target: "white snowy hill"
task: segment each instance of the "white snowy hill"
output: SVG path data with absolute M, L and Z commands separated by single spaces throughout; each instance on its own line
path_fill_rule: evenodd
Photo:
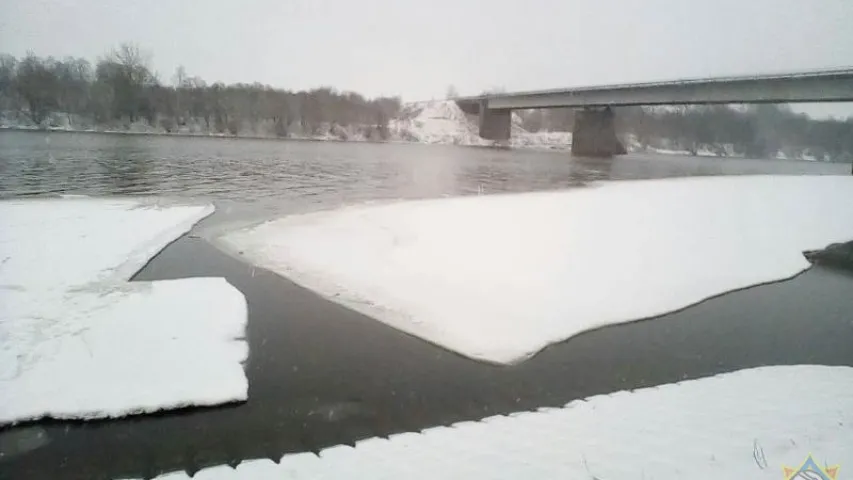
M 507 142 L 496 142 L 478 137 L 477 115 L 469 115 L 462 111 L 453 100 L 435 100 L 405 104 L 400 115 L 389 122 L 389 127 L 392 137 L 396 140 L 422 143 L 485 146 L 502 145 L 514 147 L 553 148 L 568 148 L 571 143 L 571 132 L 528 132 L 521 127 L 521 119 L 513 113 L 512 138 Z

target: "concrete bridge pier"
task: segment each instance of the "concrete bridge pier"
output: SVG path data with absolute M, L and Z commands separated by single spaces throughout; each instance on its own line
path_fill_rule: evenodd
M 479 134 L 481 138 L 492 140 L 509 140 L 511 133 L 511 110 L 508 109 L 504 110 L 488 109 L 486 101 L 481 101 L 479 108 Z
M 572 144 L 571 153 L 578 156 L 597 157 L 609 157 L 615 155 L 625 154 L 626 150 L 619 140 L 616 135 L 614 121 L 615 115 L 610 107 L 602 108 L 587 108 L 575 110 Z

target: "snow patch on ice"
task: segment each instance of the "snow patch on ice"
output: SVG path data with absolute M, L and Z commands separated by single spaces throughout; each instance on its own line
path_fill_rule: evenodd
M 246 398 L 247 382 L 241 363 L 248 353 L 243 337 L 247 313 L 244 296 L 221 277 L 126 283 L 154 255 L 214 210 L 212 206 L 159 205 L 151 201 L 120 199 L 79 198 L 0 202 L 0 322 L 0 425 L 48 416 L 56 418 L 88 418 L 109 417 L 193 405 L 211 405 Z
M 499 363 L 520 362 L 548 345 L 594 328 L 664 314 L 732 290 L 788 278 L 810 267 L 802 252 L 853 238 L 853 210 L 839 207 L 853 204 L 853 177 L 740 176 L 613 182 L 564 191 L 402 202 L 290 216 L 226 235 L 219 240 L 225 248 L 243 252 L 242 258 L 282 274 L 328 298 L 412 334 L 472 358 Z
M 319 456 L 309 453 L 285 455 L 278 464 L 268 459 L 245 461 L 234 469 L 225 465 L 200 470 L 193 480 L 278 480 L 284 478 L 334 479 L 345 478 L 393 479 L 448 478 L 533 479 L 630 479 L 651 478 L 663 480 L 740 478 L 777 480 L 784 466 L 799 467 L 811 453 L 820 464 L 853 464 L 853 369 L 848 367 L 802 366 L 773 366 L 738 371 L 713 377 L 627 392 L 596 396 L 569 403 L 564 407 L 492 417 L 476 422 L 469 422 L 358 442 L 355 447 L 339 446 L 323 450 Z M 189 478 L 183 471 L 160 476 L 159 480 L 185 480 Z

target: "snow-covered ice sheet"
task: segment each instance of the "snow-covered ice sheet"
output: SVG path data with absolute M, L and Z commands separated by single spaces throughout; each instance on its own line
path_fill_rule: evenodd
M 162 204 L 155 200 L 129 199 L 104 199 L 77 196 L 60 199 L 0 201 L 0 218 L 4 227 L 0 234 L 0 285 L 43 290 L 62 290 L 94 283 L 125 282 L 168 244 L 191 229 L 193 225 L 215 211 L 212 205 L 191 206 Z
M 667 313 L 731 290 L 790 277 L 810 267 L 802 252 L 853 238 L 853 202 L 853 177 L 742 176 L 611 182 L 563 191 L 402 202 L 291 216 L 225 235 L 219 241 L 225 248 L 241 252 L 248 261 L 273 270 L 329 298 L 390 325 L 470 357 L 501 364 L 522 361 L 547 345 L 593 328 Z
M 841 464 L 841 473 L 853 460 L 853 367 L 802 366 L 763 367 L 668 385 L 592 397 L 557 408 L 487 418 L 478 422 L 463 422 L 455 425 L 357 442 L 356 447 L 342 446 L 325 449 L 318 457 L 311 453 L 285 455 L 278 464 L 268 459 L 242 462 L 236 469 L 224 465 L 198 471 L 193 480 L 257 480 L 366 478 L 373 479 L 593 479 L 757 479 L 779 480 L 785 466 L 799 468 L 810 454 L 821 468 Z M 161 480 L 184 480 L 189 477 L 182 471 L 157 477 Z
M 93 418 L 118 416 L 193 405 L 212 405 L 247 398 L 247 381 L 241 363 L 247 356 L 247 347 L 243 339 L 247 314 L 244 296 L 222 278 L 198 278 L 150 282 L 128 282 L 131 276 L 168 244 L 214 210 L 212 206 L 162 205 L 150 200 L 69 198 L 0 202 L 0 356 L 0 425 L 48 416 L 56 418 Z

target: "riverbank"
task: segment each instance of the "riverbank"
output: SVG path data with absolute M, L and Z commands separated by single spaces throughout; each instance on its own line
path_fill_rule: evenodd
M 220 275 L 245 294 L 249 307 L 247 339 L 251 348 L 245 371 L 249 379 L 249 399 L 246 404 L 219 408 L 196 409 L 107 421 L 85 422 L 38 422 L 2 430 L 0 437 L 43 431 L 43 445 L 27 452 L 0 457 L 0 469 L 13 478 L 107 478 L 148 476 L 181 469 L 193 472 L 205 466 L 258 458 L 278 459 L 285 453 L 312 451 L 373 436 L 381 436 L 494 415 L 563 404 L 587 396 L 662 384 L 762 365 L 813 364 L 853 366 L 853 328 L 848 317 L 853 308 L 852 274 L 816 267 L 791 280 L 731 293 L 662 317 L 588 332 L 549 348 L 517 366 L 499 367 L 469 360 L 405 334 L 331 302 L 279 276 L 226 255 L 192 233 L 179 239 L 154 258 L 134 279 L 138 281 Z
M 150 131 L 75 129 L 52 127 L 0 126 L 0 132 L 6 131 L 13 132 L 37 132 L 71 134 L 96 134 L 153 137 L 199 138 L 208 139 L 253 140 L 311 142 L 350 143 L 390 144 L 428 144 L 449 145 L 504 149 L 514 148 L 532 150 L 544 150 L 567 151 L 571 148 L 571 143 L 560 143 L 560 139 L 566 137 L 570 139 L 570 134 L 563 132 L 545 132 L 541 135 L 534 135 L 534 137 L 557 138 L 553 143 L 532 141 L 528 138 L 509 144 L 502 142 L 485 141 L 472 143 L 432 142 L 409 141 L 401 139 L 382 140 L 363 138 L 357 138 L 344 139 L 331 136 L 289 136 L 233 135 L 227 134 Z M 680 155 L 675 151 L 672 155 Z
M 290 124 L 284 133 L 274 124 L 264 121 L 254 124 L 243 124 L 239 129 L 220 132 L 214 132 L 205 119 L 190 118 L 182 125 L 174 125 L 170 121 L 167 129 L 161 121 L 140 119 L 133 122 L 114 122 L 107 124 L 99 124 L 87 117 L 59 112 L 51 113 L 41 124 L 35 125 L 29 117 L 16 112 L 0 112 L 0 130 L 68 132 L 215 138 L 313 141 L 375 143 L 402 143 L 431 144 L 548 150 L 568 150 L 571 146 L 571 132 L 529 132 L 521 128 L 519 121 L 513 124 L 512 137 L 506 141 L 494 141 L 480 138 L 476 118 L 463 113 L 453 101 L 433 101 L 406 105 L 399 117 L 390 119 L 385 126 L 365 124 L 339 124 L 335 122 L 324 122 L 313 127 L 308 133 L 298 121 Z
M 121 135 L 190 138 L 212 138 L 258 140 L 306 141 L 353 142 L 392 143 L 388 142 L 373 141 L 364 139 L 360 140 L 345 140 L 337 138 L 321 136 L 289 136 L 285 137 L 253 135 L 235 135 L 220 133 L 210 133 L 170 132 L 154 130 L 139 130 L 87 129 L 77 129 L 57 127 L 8 126 L 0 126 L 0 131 L 23 132 L 68 133 L 104 134 L 111 135 Z
M 233 130 L 214 132 L 207 120 L 200 118 L 187 118 L 182 125 L 175 125 L 173 120 L 155 119 L 150 122 L 144 119 L 106 124 L 98 124 L 88 117 L 53 111 L 40 125 L 35 125 L 29 117 L 19 112 L 0 112 L 0 130 L 97 133 L 178 137 L 373 143 L 403 143 L 471 146 L 540 150 L 569 151 L 572 143 L 572 133 L 560 131 L 525 131 L 521 117 L 513 113 L 510 139 L 503 141 L 487 140 L 479 137 L 478 116 L 464 113 L 452 100 L 433 100 L 405 104 L 397 116 L 388 120 L 386 125 L 322 123 L 306 131 L 300 122 L 291 122 L 284 131 L 277 125 L 266 120 L 253 123 L 242 123 Z M 620 135 L 620 140 L 629 153 L 716 158 L 746 158 L 743 152 L 738 152 L 733 144 L 699 144 L 687 149 L 680 142 L 665 138 L 642 141 L 633 134 Z M 813 162 L 830 161 L 826 155 L 818 157 L 806 149 L 795 150 L 778 151 L 774 159 Z

